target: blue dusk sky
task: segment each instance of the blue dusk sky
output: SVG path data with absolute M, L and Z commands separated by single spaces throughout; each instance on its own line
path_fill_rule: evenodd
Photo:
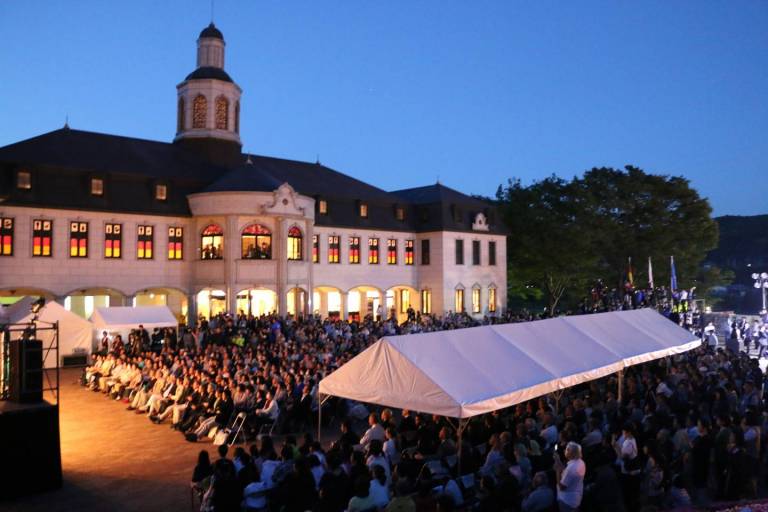
M 216 0 L 214 19 L 227 41 L 226 69 L 243 90 L 241 134 L 246 152 L 310 161 L 319 157 L 324 164 L 388 190 L 441 182 L 466 193 L 490 195 L 511 176 L 527 182 L 554 174 L 568 178 L 594 166 L 637 165 L 652 173 L 683 175 L 712 202 L 715 214 L 768 214 L 768 1 L 521 2 L 511 1 L 236 1 Z M 195 67 L 196 36 L 211 20 L 210 0 L 117 1 L 7 0 L 0 2 L 0 29 L 4 42 L 0 57 L 0 146 L 62 127 L 67 115 L 72 128 L 171 142 L 175 129 L 176 86 Z

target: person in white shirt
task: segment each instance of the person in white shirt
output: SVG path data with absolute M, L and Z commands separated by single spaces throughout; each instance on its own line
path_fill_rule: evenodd
M 369 429 L 364 434 L 360 440 L 360 445 L 367 450 L 372 440 L 378 440 L 384 443 L 386 437 L 384 429 L 379 423 L 375 413 L 371 413 L 369 416 Z
M 581 446 L 574 442 L 569 442 L 566 447 L 565 452 L 565 457 L 568 463 L 564 466 L 558 454 L 555 454 L 555 461 L 554 468 L 557 480 L 557 499 L 560 512 L 570 512 L 579 510 L 583 495 L 583 483 L 586 472 L 586 466 L 581 457 Z

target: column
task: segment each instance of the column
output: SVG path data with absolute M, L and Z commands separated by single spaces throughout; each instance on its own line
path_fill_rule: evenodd
M 191 327 L 195 327 L 197 320 L 197 305 L 196 303 L 197 295 L 193 293 L 186 296 L 187 300 L 187 325 Z
M 286 222 L 283 217 L 276 217 L 276 231 L 273 235 L 273 256 L 276 260 L 276 290 L 278 298 L 278 309 L 279 315 L 284 316 L 287 314 L 287 249 Z
M 342 295 L 342 304 L 343 310 L 341 314 L 342 319 L 348 319 L 350 312 L 350 293 L 345 291 Z
M 224 252 L 224 277 L 227 307 L 229 313 L 236 314 L 237 310 L 236 267 L 236 261 L 239 259 L 240 253 L 239 235 L 237 227 L 237 217 L 230 215 L 226 217 L 225 227 Z
M 307 293 L 304 304 L 305 315 L 307 316 L 312 315 L 315 309 L 319 309 L 319 304 L 317 305 L 313 303 L 314 297 L 314 277 L 313 279 L 315 265 L 312 259 L 313 243 L 314 229 L 313 222 L 307 221 L 305 224 L 305 231 L 306 235 L 304 243 L 304 259 L 307 263 L 306 285 Z
M 123 301 L 123 306 L 132 307 L 134 307 L 136 296 L 135 294 L 131 295 L 128 295 L 124 296 Z
M 328 301 L 327 292 L 320 291 L 318 292 L 319 298 L 319 304 L 312 304 L 312 313 L 316 309 L 318 310 L 322 318 L 326 318 L 328 315 Z

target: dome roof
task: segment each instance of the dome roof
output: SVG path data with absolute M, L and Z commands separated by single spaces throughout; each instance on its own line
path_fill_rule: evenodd
M 185 80 L 200 79 L 215 79 L 232 83 L 233 81 L 229 75 L 224 70 L 220 68 L 208 66 L 198 68 L 187 76 Z
M 219 39 L 223 41 L 224 40 L 222 32 L 211 22 L 206 28 L 201 31 L 199 38 L 215 38 Z

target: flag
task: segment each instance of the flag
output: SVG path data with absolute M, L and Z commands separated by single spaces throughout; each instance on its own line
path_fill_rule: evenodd
M 628 257 L 628 267 L 627 276 L 628 282 L 630 287 L 634 288 L 634 281 L 632 267 L 631 261 L 631 257 Z
M 650 289 L 654 288 L 652 265 L 651 257 L 649 255 L 648 260 L 648 284 Z
M 674 292 L 677 288 L 677 279 L 674 261 L 674 256 L 670 256 L 671 266 L 671 284 L 670 282 L 671 291 Z

